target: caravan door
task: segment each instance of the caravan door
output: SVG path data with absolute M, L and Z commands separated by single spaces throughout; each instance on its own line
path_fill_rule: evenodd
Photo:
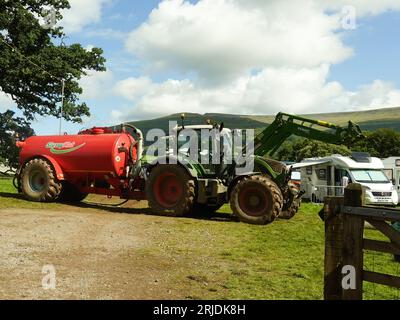
M 400 169 L 396 169 L 395 180 L 395 186 L 397 190 L 397 192 L 399 195 L 400 197 Z

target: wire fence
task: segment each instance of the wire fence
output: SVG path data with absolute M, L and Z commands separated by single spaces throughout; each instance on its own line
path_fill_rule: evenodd
M 316 185 L 311 185 L 310 200 L 311 202 L 316 203 L 324 203 L 324 198 L 328 196 L 343 196 L 345 187 L 341 186 Z

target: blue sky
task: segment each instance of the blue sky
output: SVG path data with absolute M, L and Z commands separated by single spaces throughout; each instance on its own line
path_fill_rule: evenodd
M 400 3 L 396 0 L 383 2 L 356 0 L 311 1 L 213 0 L 186 1 L 182 0 L 147 1 L 111 0 L 70 0 L 72 8 L 62 22 L 68 36 L 66 43 L 78 42 L 89 49 L 93 46 L 104 48 L 108 72 L 93 75 L 82 80 L 84 91 L 82 98 L 91 108 L 92 117 L 81 124 L 63 123 L 63 130 L 73 134 L 83 127 L 110 125 L 129 120 L 152 118 L 185 111 L 204 113 L 221 112 L 244 114 L 272 114 L 282 111 L 301 113 L 360 110 L 400 106 L 400 90 L 399 67 L 400 45 L 396 34 L 400 27 Z M 56 134 L 58 129 L 58 119 L 39 119 L 32 125 L 38 134 Z M 343 11 L 344 5 L 353 5 L 357 28 L 348 30 L 340 25 L 348 11 Z
M 330 78 L 341 82 L 347 89 L 356 89 L 359 85 L 372 82 L 375 78 L 384 79 L 393 82 L 399 87 L 400 85 L 400 75 L 399 71 L 400 63 L 399 59 L 400 55 L 400 42 L 397 37 L 397 31 L 400 30 L 400 12 L 389 12 L 384 14 L 360 20 L 358 28 L 348 33 L 343 41 L 347 44 L 355 49 L 355 55 L 346 61 L 332 67 Z

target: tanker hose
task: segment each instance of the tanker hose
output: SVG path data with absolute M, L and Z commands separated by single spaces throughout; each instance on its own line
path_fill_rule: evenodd
M 137 161 L 135 161 L 133 167 L 131 171 L 131 175 L 132 177 L 136 177 L 137 173 L 138 173 L 141 166 L 141 161 L 143 154 L 143 134 L 141 130 L 132 125 L 128 124 L 124 124 L 123 127 L 127 127 L 132 129 L 134 134 L 135 133 L 138 137 L 138 138 L 136 142 L 137 148 Z M 132 161 L 133 161 L 133 149 L 134 145 L 132 145 L 129 151 L 129 155 Z
M 137 157 L 139 161 L 142 157 L 143 151 L 143 134 L 141 130 L 132 125 L 128 124 L 124 124 L 123 127 L 127 127 L 132 129 L 135 134 L 139 137 L 137 141 L 138 148 L 137 151 Z M 133 159 L 132 154 L 130 154 L 130 155 Z
M 15 174 L 13 180 L 13 185 L 18 191 L 19 192 L 23 191 L 21 190 L 20 177 L 19 172 L 18 172 L 16 173 Z

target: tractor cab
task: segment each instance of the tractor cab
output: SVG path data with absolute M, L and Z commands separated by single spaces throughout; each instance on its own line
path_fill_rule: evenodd
M 203 125 L 196 125 L 178 126 L 173 129 L 174 135 L 168 137 L 170 140 L 168 154 L 174 154 L 174 148 L 177 148 L 177 156 L 186 160 L 191 163 L 196 163 L 201 166 L 205 176 L 215 176 L 222 177 L 226 172 L 227 165 L 232 163 L 233 141 L 233 134 L 232 130 L 221 126 L 217 126 L 209 124 Z

